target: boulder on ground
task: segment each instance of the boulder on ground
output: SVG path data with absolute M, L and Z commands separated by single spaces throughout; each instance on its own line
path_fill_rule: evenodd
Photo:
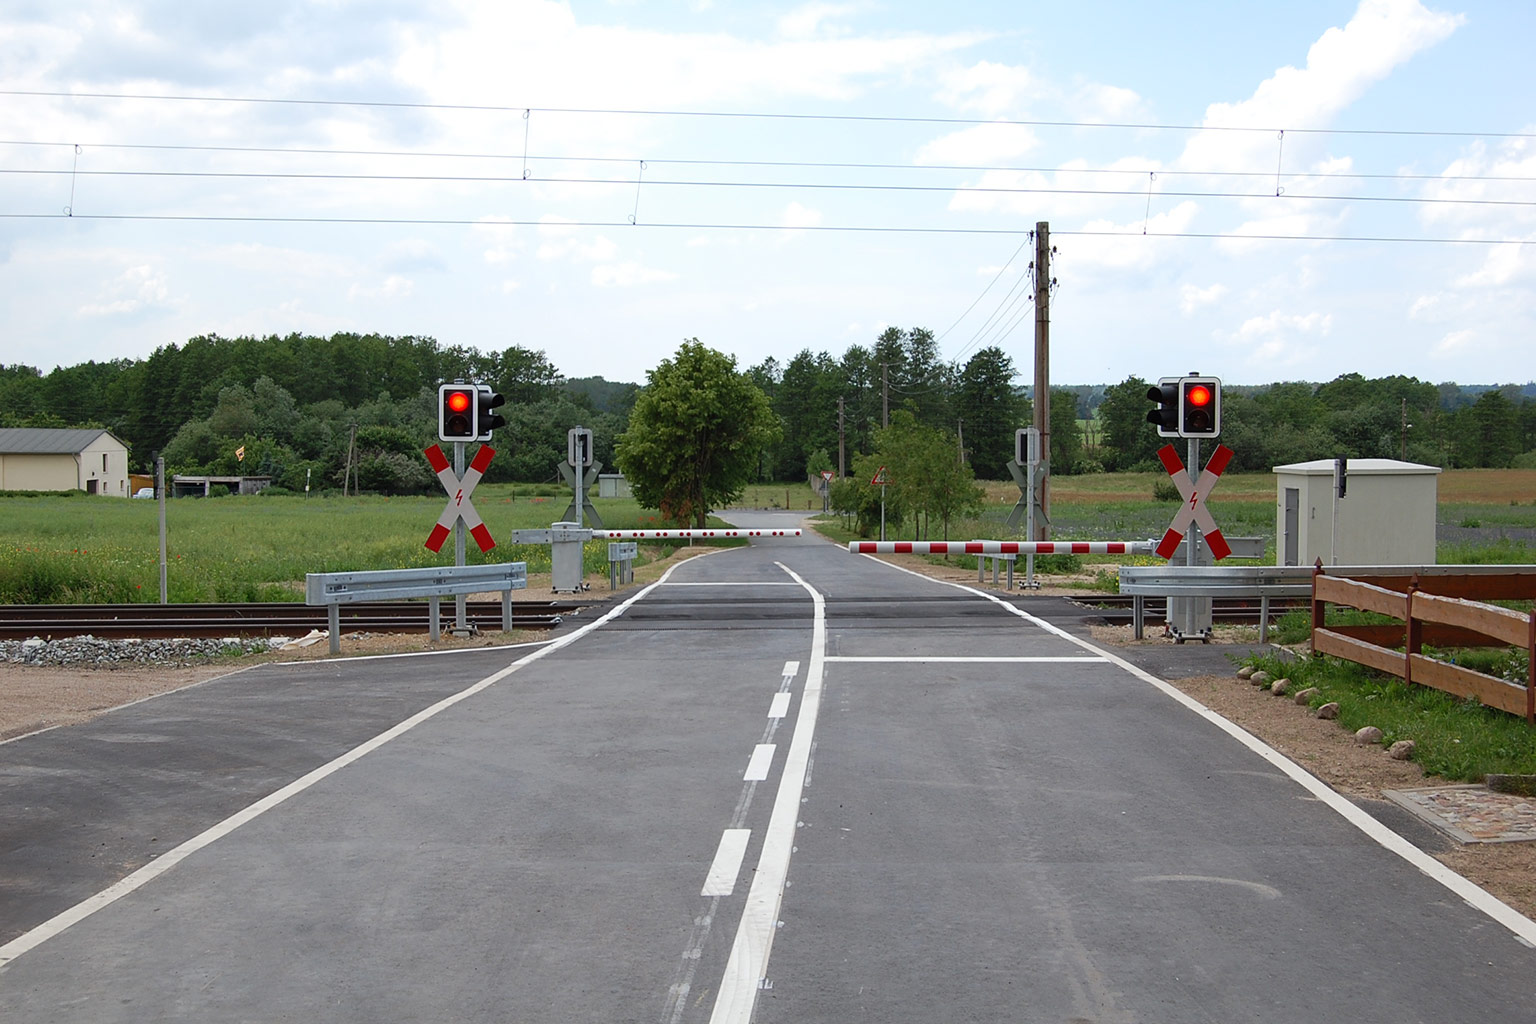
M 1270 684 L 1270 693 L 1275 696 L 1283 696 L 1288 692 L 1293 682 L 1288 678 L 1281 678 Z
M 1315 716 L 1320 719 L 1329 720 L 1337 719 L 1339 712 L 1339 704 L 1336 702 L 1329 702 L 1316 709 Z
M 1356 731 L 1354 735 L 1355 742 L 1362 745 L 1380 744 L 1384 737 L 1382 730 L 1374 726 L 1366 726 Z
M 1400 740 L 1393 743 L 1388 750 L 1388 754 L 1392 759 L 1403 761 L 1411 760 L 1416 746 L 1414 740 Z
M 1249 679 L 1257 669 L 1253 666 L 1248 666 L 1243 666 L 1238 669 L 1236 674 L 1238 679 Z
M 1297 692 L 1294 696 L 1295 703 L 1299 705 L 1304 705 L 1309 704 L 1310 700 L 1320 692 L 1318 688 L 1314 687 L 1308 687 Z

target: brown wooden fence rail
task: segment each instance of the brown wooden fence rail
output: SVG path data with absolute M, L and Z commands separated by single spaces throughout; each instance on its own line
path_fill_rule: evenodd
M 1536 725 L 1536 608 L 1527 615 L 1482 601 L 1536 599 L 1536 566 L 1437 567 L 1409 573 L 1349 570 L 1349 576 L 1329 574 L 1318 562 L 1312 578 L 1312 653 L 1332 655 L 1465 698 L 1475 697 L 1485 705 L 1519 715 Z M 1512 646 L 1526 650 L 1530 666 L 1524 686 L 1421 654 L 1424 644 L 1439 648 Z M 1325 614 L 1329 603 L 1397 618 L 1401 624 L 1361 625 L 1326 625 Z

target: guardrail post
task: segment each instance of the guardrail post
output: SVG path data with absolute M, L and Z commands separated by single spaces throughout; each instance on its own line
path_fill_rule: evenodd
M 1143 639 L 1144 633 L 1144 618 L 1145 612 L 1144 595 L 1138 593 L 1133 596 L 1133 638 L 1137 640 Z
M 440 598 L 435 595 L 429 597 L 429 640 L 436 643 L 440 638 Z
M 1269 605 L 1269 596 L 1266 594 L 1260 597 L 1260 643 L 1265 645 L 1268 641 L 1269 622 L 1270 618 Z
M 339 605 L 333 602 L 328 605 L 327 614 L 329 641 L 329 653 L 337 656 L 340 652 L 340 636 Z

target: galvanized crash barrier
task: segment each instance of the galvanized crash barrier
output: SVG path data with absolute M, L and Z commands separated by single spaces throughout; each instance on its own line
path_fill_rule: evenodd
M 439 601 L 441 597 L 500 591 L 502 596 L 502 630 L 510 631 L 512 624 L 511 591 L 527 587 L 526 562 L 515 562 L 453 567 L 433 567 L 333 573 L 306 574 L 306 605 L 327 607 L 330 654 L 340 654 L 340 604 L 367 601 L 428 598 L 430 613 L 429 637 L 434 641 L 440 638 Z
M 1133 595 L 1133 635 L 1137 640 L 1144 636 L 1145 596 L 1225 598 L 1257 598 L 1260 602 L 1260 642 L 1267 642 L 1269 619 L 1269 599 L 1276 597 L 1287 598 L 1310 597 L 1313 568 L 1302 566 L 1123 566 L 1119 568 L 1120 593 Z M 1180 634 L 1175 639 L 1181 643 L 1187 638 Z
M 1005 589 L 1012 589 L 1014 580 L 1014 569 L 1018 554 L 984 554 L 977 555 L 978 583 L 985 583 L 985 575 L 987 563 L 991 564 L 993 586 L 997 585 L 999 581 L 999 571 L 1002 566 L 1006 566 L 1006 580 Z
M 618 585 L 633 582 L 633 566 L 638 553 L 638 544 L 634 542 L 609 542 L 608 547 L 610 590 L 616 590 Z

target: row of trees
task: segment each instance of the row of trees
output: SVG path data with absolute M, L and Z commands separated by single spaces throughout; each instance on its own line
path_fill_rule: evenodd
M 368 491 L 398 493 L 435 487 L 420 452 L 434 437 L 436 384 L 458 378 L 488 383 L 507 396 L 508 425 L 493 442 L 499 453 L 487 476 L 494 481 L 553 481 L 569 427 L 580 424 L 594 429 L 597 458 L 612 467 L 641 388 L 594 378 L 565 380 L 542 352 L 515 346 L 493 353 L 441 345 L 428 338 L 341 334 L 328 339 L 305 336 L 227 339 L 209 335 L 159 349 L 146 359 L 83 364 L 42 374 L 30 366 L 0 366 L 0 426 L 105 426 L 129 443 L 139 468 L 161 451 L 173 472 L 262 473 L 288 488 L 341 486 L 345 479 Z M 1006 479 L 1015 428 L 1030 422 L 1031 404 L 1011 358 L 997 346 L 980 349 L 961 365 L 943 362 L 931 331 L 892 327 L 868 345 L 851 345 L 839 358 L 805 349 L 782 365 L 775 358 L 730 374 L 762 399 L 771 421 L 730 459 L 751 458 L 746 479 L 797 480 L 813 468 L 836 468 L 841 437 L 847 467 L 861 477 L 864 457 L 894 457 L 892 437 L 916 444 L 910 430 L 923 429 L 925 446 L 942 437 L 955 462 L 982 479 Z M 1351 373 L 1321 385 L 1295 382 L 1225 389 L 1222 440 L 1236 452 L 1235 470 L 1263 471 L 1279 463 L 1340 456 L 1393 457 L 1453 467 L 1536 465 L 1536 390 L 1528 386 L 1477 390 L 1397 376 L 1371 379 Z M 1134 377 L 1115 385 L 1053 389 L 1051 463 L 1054 474 L 1154 469 L 1161 440 L 1146 422 L 1148 382 Z M 693 396 L 661 386 L 681 364 L 698 369 L 709 350 L 694 339 L 652 373 L 643 403 L 649 417 L 662 405 L 689 406 Z M 702 499 L 696 494 L 671 507 L 682 518 L 693 518 Z M 643 446 L 632 438 L 631 458 L 640 459 Z M 736 402 L 757 402 L 742 391 Z

